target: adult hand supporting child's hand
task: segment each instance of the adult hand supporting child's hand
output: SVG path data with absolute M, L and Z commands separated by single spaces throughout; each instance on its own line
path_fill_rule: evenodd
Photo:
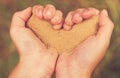
M 106 48 L 107 49 L 110 42 L 110 40 L 114 26 L 111 20 L 109 19 L 108 14 L 106 10 L 102 10 L 100 13 L 100 15 L 98 26 L 98 30 L 96 35 L 91 36 L 81 44 L 73 50 L 73 51 L 68 54 L 64 54 L 60 55 L 58 61 L 57 60 L 56 73 L 56 77 L 59 78 L 90 78 L 92 73 L 96 66 L 101 60 L 104 56 L 106 52 Z M 98 10 L 93 8 L 88 8 L 90 9 L 81 9 L 80 11 L 80 8 L 78 13 L 82 14 L 81 15 L 81 18 L 85 20 L 86 19 L 90 18 L 95 15 L 98 14 L 99 14 L 99 11 Z M 65 27 L 67 25 L 63 25 L 65 26 L 63 27 L 68 29 L 72 27 L 73 26 L 69 26 Z M 68 17 L 72 17 L 75 18 L 73 17 L 77 15 L 75 15 L 71 16 Z M 80 20 L 77 18 L 76 18 L 76 19 Z M 82 21 L 81 19 L 80 23 Z M 76 14 L 75 12 L 74 14 Z

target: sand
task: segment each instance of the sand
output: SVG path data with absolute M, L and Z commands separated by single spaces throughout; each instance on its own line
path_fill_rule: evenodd
M 74 25 L 72 29 L 68 31 L 66 31 L 63 29 L 59 30 L 55 30 L 53 29 L 51 24 L 48 22 L 44 20 L 40 20 L 40 19 L 33 15 L 32 15 L 28 22 L 27 23 L 28 27 L 34 32 L 41 41 L 45 44 L 47 48 L 51 47 L 56 49 L 57 50 L 59 54 L 72 51 L 75 48 L 79 45 L 90 36 L 94 35 L 96 34 L 98 21 L 99 16 L 95 16 L 90 19 L 87 20 L 79 24 Z

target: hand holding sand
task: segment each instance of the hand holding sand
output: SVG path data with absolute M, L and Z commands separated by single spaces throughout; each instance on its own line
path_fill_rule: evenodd
M 84 8 L 69 12 L 65 19 L 65 23 L 63 23 L 62 13 L 60 10 L 56 10 L 54 6 L 50 5 L 45 6 L 45 8 L 42 6 L 38 5 L 33 7 L 33 9 L 29 8 L 25 10 L 18 12 L 14 14 L 11 26 L 10 32 L 12 39 L 17 47 L 18 51 L 20 57 L 19 62 L 13 71 L 8 78 L 50 78 L 55 70 L 56 74 L 56 77 L 59 78 L 90 78 L 92 72 L 96 66 L 100 61 L 102 59 L 109 44 L 111 35 L 113 30 L 114 26 L 112 22 L 109 18 L 106 10 L 103 10 L 103 11 L 99 13 L 98 9 L 90 8 L 86 9 Z M 65 30 L 74 31 L 71 29 L 77 28 L 77 24 L 80 23 L 82 24 L 86 19 L 88 23 L 90 18 L 90 21 L 94 16 L 99 15 L 99 18 L 97 23 L 97 18 L 94 22 L 93 27 L 96 27 L 96 22 L 97 24 L 97 31 L 93 28 L 95 32 L 92 34 L 86 37 L 86 39 L 82 41 L 82 43 L 78 45 L 67 53 L 60 53 L 59 59 L 58 56 L 58 51 L 51 47 L 48 48 L 40 39 L 41 37 L 38 38 L 30 29 L 26 27 L 26 23 L 29 19 L 31 15 L 32 14 L 36 16 L 38 21 L 39 20 L 49 21 L 52 27 L 50 28 L 54 28 L 57 31 L 63 28 Z M 93 23 L 93 18 L 92 20 Z

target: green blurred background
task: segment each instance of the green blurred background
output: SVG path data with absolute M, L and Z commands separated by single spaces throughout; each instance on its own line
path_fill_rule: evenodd
M 9 30 L 12 16 L 14 12 L 24 9 L 29 6 L 32 6 L 38 4 L 44 5 L 48 4 L 52 4 L 56 6 L 56 8 L 62 10 L 65 16 L 69 11 L 74 10 L 77 8 L 86 7 L 94 7 L 100 10 L 104 8 L 105 8 L 108 10 L 110 18 L 111 18 L 115 25 L 115 28 L 112 36 L 111 43 L 108 50 L 106 55 L 102 61 L 98 66 L 94 72 L 92 76 L 92 78 L 120 78 L 120 43 L 120 8 L 120 0 L 0 0 L 0 78 L 7 78 L 8 74 L 9 74 L 16 64 L 18 60 L 18 58 L 17 51 L 10 38 L 9 34 Z

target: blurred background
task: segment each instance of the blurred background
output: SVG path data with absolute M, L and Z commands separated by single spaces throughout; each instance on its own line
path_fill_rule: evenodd
M 108 10 L 109 14 L 109 15 L 111 19 L 114 23 L 115 24 L 115 28 L 112 36 L 111 43 L 108 50 L 107 49 L 107 53 L 104 58 L 101 62 L 97 67 L 92 76 L 92 78 L 120 78 L 120 0 L 0 0 L 0 78 L 7 78 L 8 74 L 9 74 L 16 64 L 18 60 L 18 56 L 17 51 L 10 38 L 9 31 L 11 20 L 13 13 L 20 10 L 24 9 L 29 6 L 32 6 L 38 4 L 44 5 L 48 4 L 52 4 L 56 6 L 56 8 L 62 10 L 62 11 L 64 14 L 65 17 L 66 15 L 69 11 L 74 10 L 78 8 L 85 7 L 94 7 L 100 10 L 101 10 L 104 8 Z

